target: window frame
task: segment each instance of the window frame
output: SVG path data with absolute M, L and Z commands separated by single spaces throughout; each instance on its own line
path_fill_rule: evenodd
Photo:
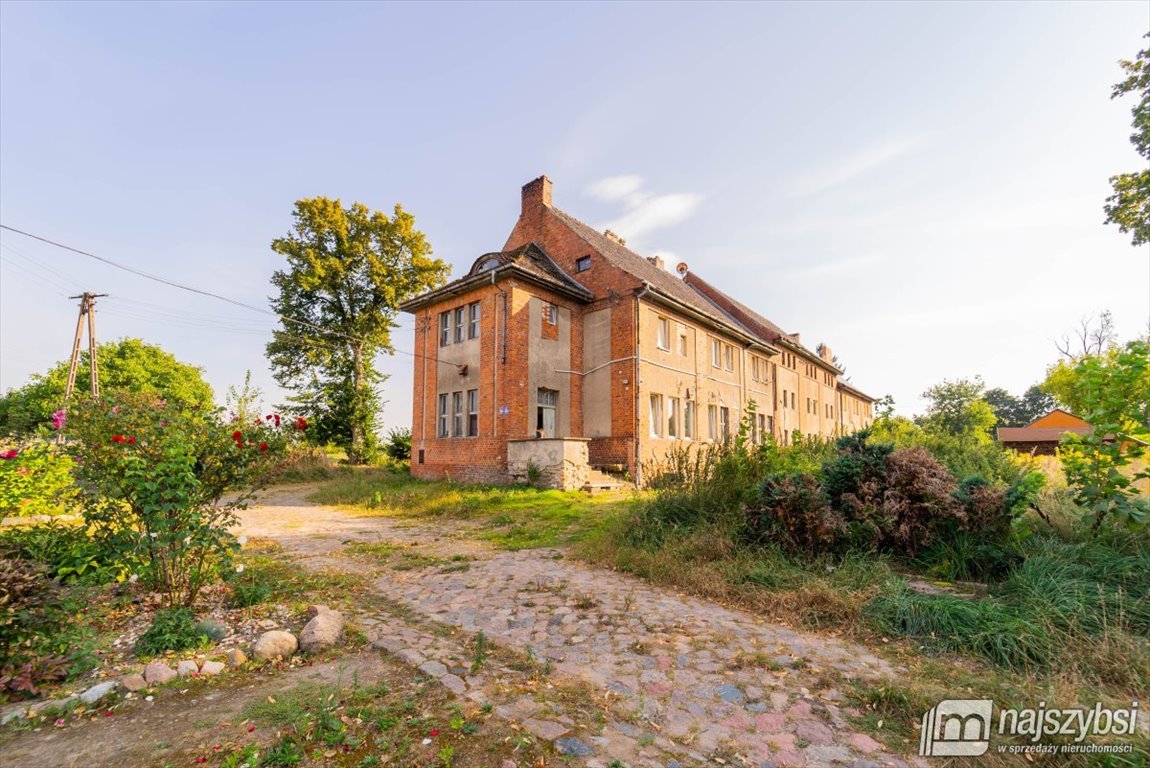
M 543 322 L 552 325 L 558 325 L 558 307 L 556 304 L 549 302 L 544 302 L 543 313 Z
M 451 344 L 451 310 L 440 312 L 440 326 L 439 347 L 445 347 Z
M 720 432 L 724 442 L 730 440 L 731 434 L 730 411 L 729 407 L 725 406 L 719 406 L 719 420 Z
M 453 339 L 456 344 L 462 343 L 464 339 L 465 310 L 463 306 L 455 308 L 453 317 L 454 321 L 454 326 Z
M 665 429 L 664 416 L 664 398 L 662 394 L 656 394 L 652 393 L 649 397 L 649 432 L 651 437 L 662 438 Z
M 677 397 L 669 397 L 667 400 L 667 420 L 666 437 L 673 439 L 679 439 L 681 431 L 680 422 L 681 400 Z
M 683 438 L 689 440 L 694 440 L 694 432 L 695 402 L 689 399 L 684 402 L 683 419 Z
M 657 348 L 663 351 L 670 351 L 670 319 L 663 316 L 656 316 L 656 344 Z
M 721 369 L 722 363 L 722 343 L 720 339 L 712 337 L 711 339 L 712 345 L 711 355 L 712 361 L 712 368 Z
M 466 391 L 467 425 L 466 424 L 467 437 L 478 437 L 479 407 L 479 393 L 478 389 L 471 389 Z
M 438 393 L 438 421 L 437 438 L 444 439 L 449 437 L 448 404 L 449 397 L 448 393 Z
M 463 391 L 457 391 L 452 393 L 451 403 L 452 407 L 452 437 L 463 437 Z
M 479 338 L 481 313 L 480 308 L 480 302 L 476 301 L 468 305 L 467 320 L 468 324 L 467 339 L 471 340 Z
M 577 273 L 588 271 L 591 267 L 591 258 L 589 254 L 576 259 L 575 265 Z

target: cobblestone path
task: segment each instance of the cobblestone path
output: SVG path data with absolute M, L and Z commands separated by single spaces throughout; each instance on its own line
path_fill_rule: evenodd
M 602 768 L 615 760 L 631 766 L 685 766 L 714 764 L 764 766 L 887 766 L 926 765 L 920 758 L 891 755 L 876 740 L 851 728 L 840 688 L 849 679 L 865 679 L 879 683 L 900 673 L 864 647 L 831 637 L 790 629 L 749 614 L 652 586 L 636 578 L 574 562 L 556 548 L 501 552 L 467 538 L 468 525 L 443 520 L 433 527 L 307 504 L 283 491 L 243 514 L 246 533 L 276 539 L 306 566 L 353 568 L 372 577 L 375 588 L 404 610 L 358 618 L 373 642 L 437 679 L 456 694 L 494 706 L 496 713 L 553 744 L 576 764 Z M 471 672 L 472 650 L 434 626 L 453 627 L 469 639 L 477 634 L 545 669 L 552 684 L 530 693 L 511 684 L 525 672 L 504 664 Z M 399 570 L 346 551 L 352 541 L 391 545 L 423 565 Z M 582 691 L 582 696 L 548 695 L 551 688 Z M 588 706 L 602 713 L 592 722 L 585 716 Z

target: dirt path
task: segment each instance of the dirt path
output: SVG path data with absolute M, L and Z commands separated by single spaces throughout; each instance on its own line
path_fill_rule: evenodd
M 376 591 L 403 609 L 359 619 L 374 643 L 435 678 L 455 694 L 494 705 L 495 711 L 589 766 L 603 766 L 616 759 L 635 767 L 703 764 L 717 757 L 756 766 L 901 765 L 923 763 L 891 755 L 869 736 L 851 729 L 838 686 L 848 679 L 884 680 L 900 673 L 862 646 L 765 622 L 762 618 L 654 587 L 635 578 L 573 562 L 556 548 L 504 553 L 468 538 L 470 524 L 441 520 L 432 527 L 308 503 L 303 489 L 280 489 L 241 516 L 243 533 L 276 540 L 305 567 L 345 567 L 369 575 Z M 525 671 L 508 666 L 472 672 L 474 650 L 458 636 L 482 636 L 546 669 L 549 684 L 528 695 L 516 684 Z M 350 553 L 347 545 L 358 542 L 386 555 L 375 560 Z M 591 709 L 601 713 L 590 722 L 586 716 Z

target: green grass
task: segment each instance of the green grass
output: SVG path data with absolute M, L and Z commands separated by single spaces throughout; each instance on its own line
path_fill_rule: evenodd
M 374 468 L 359 470 L 323 484 L 308 498 L 317 503 L 355 508 L 371 515 L 418 519 L 446 517 L 474 522 L 477 526 L 476 536 L 506 550 L 552 547 L 580 539 L 596 529 L 613 516 L 635 504 L 633 495 L 590 494 L 545 490 L 521 486 L 468 486 L 446 481 L 431 482 L 415 480 L 408 475 L 386 469 Z

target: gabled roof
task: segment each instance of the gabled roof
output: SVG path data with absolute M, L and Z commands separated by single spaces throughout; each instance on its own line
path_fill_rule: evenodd
M 997 435 L 1000 442 L 1011 443 L 1059 442 L 1064 434 L 1070 433 L 1085 435 L 1090 433 L 1091 427 L 1056 427 L 1050 428 L 1016 427 L 1012 428 L 1004 427 L 997 429 Z
M 564 224 L 599 253 L 608 263 L 646 283 L 654 290 L 689 307 L 724 326 L 731 326 L 731 321 L 727 316 L 672 274 L 654 264 L 646 258 L 632 251 L 622 244 L 557 208 L 551 206 L 550 211 Z M 732 330 L 742 336 L 746 331 L 736 325 Z
M 486 253 L 474 262 L 468 274 L 439 288 L 420 295 L 400 304 L 400 310 L 410 312 L 448 297 L 464 293 L 506 275 L 516 275 L 540 286 L 581 301 L 591 301 L 595 298 L 592 292 L 564 272 L 537 244 L 532 242 L 509 251 Z

